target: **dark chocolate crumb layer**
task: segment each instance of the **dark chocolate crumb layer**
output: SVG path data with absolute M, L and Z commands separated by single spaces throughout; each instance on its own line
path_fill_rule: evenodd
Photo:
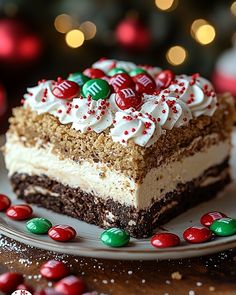
M 230 182 L 228 158 L 221 164 L 213 167 L 209 169 L 199 178 L 185 184 L 178 184 L 175 191 L 167 193 L 162 200 L 156 201 L 150 207 L 145 210 L 138 210 L 134 207 L 130 206 L 126 206 L 114 201 L 110 198 L 106 200 L 84 192 L 78 188 L 74 189 L 57 182 L 44 175 L 40 176 L 15 173 L 11 178 L 13 188 L 18 197 L 29 203 L 33 203 L 60 213 L 68 215 L 87 222 L 104 228 L 113 227 L 113 226 L 125 229 L 132 236 L 136 238 L 142 238 L 150 236 L 155 228 L 190 208 L 200 203 L 208 200 L 212 198 Z M 220 176 L 217 181 L 201 188 L 200 184 L 209 176 L 215 177 Z M 41 192 L 33 189 L 35 187 L 42 187 Z M 46 190 L 42 194 L 42 189 Z

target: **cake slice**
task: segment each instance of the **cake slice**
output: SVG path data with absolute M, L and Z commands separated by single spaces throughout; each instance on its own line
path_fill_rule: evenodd
M 169 70 L 164 71 L 150 66 L 138 66 L 132 63 L 113 60 L 101 60 L 82 73 L 71 74 L 66 80 L 60 78 L 56 81 L 40 81 L 37 87 L 29 88 L 24 98 L 23 106 L 14 109 L 5 147 L 5 159 L 13 189 L 19 198 L 24 200 L 105 228 L 113 226 L 123 228 L 133 237 L 140 238 L 150 236 L 156 227 L 191 207 L 215 196 L 230 180 L 229 160 L 231 147 L 231 136 L 234 114 L 233 100 L 229 94 L 216 96 L 211 83 L 197 74 L 192 76 L 175 75 Z

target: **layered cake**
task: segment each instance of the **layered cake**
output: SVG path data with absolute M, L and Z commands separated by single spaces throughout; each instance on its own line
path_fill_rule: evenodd
M 211 83 L 198 74 L 190 75 L 176 75 L 171 71 L 149 66 L 114 60 L 102 59 L 84 71 L 71 74 L 65 79 L 39 81 L 37 86 L 29 89 L 23 100 L 23 106 L 14 109 L 5 147 L 5 159 L 13 189 L 17 196 L 29 203 L 34 203 L 57 212 L 68 215 L 104 228 L 115 227 L 123 228 L 134 237 L 141 238 L 149 236 L 157 226 L 191 207 L 215 196 L 230 180 L 229 161 L 234 111 L 232 98 L 228 95 L 216 95 Z

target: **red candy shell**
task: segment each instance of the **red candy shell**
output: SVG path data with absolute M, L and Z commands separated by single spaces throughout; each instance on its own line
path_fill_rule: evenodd
M 16 220 L 25 220 L 31 217 L 31 216 L 33 212 L 32 208 L 28 205 L 24 204 L 19 204 L 21 205 L 16 205 L 9 207 L 7 211 L 6 210 L 6 215 L 10 218 Z
M 189 243 L 201 243 L 206 242 L 210 240 L 211 240 L 212 236 L 212 232 L 207 228 L 202 226 L 194 226 L 186 229 L 183 234 L 183 238 Z
M 66 265 L 62 262 L 55 260 L 50 260 L 42 265 L 40 269 L 40 272 L 42 276 L 48 279 L 52 279 L 55 280 L 60 279 L 68 275 L 69 271 L 69 270 Z
M 179 245 L 180 243 L 180 238 L 176 235 L 172 233 L 158 233 L 160 234 L 155 234 L 151 239 L 151 243 L 154 247 L 159 248 L 174 247 Z
M 104 78 L 102 77 L 106 76 L 105 72 L 102 71 L 102 70 L 94 68 L 88 68 L 84 70 L 83 73 L 83 74 L 92 79 L 100 78 Z
M 155 80 L 157 89 L 164 89 L 168 87 L 174 79 L 175 78 L 175 74 L 170 70 L 165 70 L 163 71 L 162 71 L 156 75 Z
M 60 292 L 64 295 L 80 295 L 84 293 L 85 291 L 85 285 L 83 280 L 75 276 L 71 275 L 63 279 L 56 283 L 56 284 L 54 287 L 56 291 Z
M 124 88 L 126 89 L 122 89 L 116 93 L 115 100 L 118 107 L 123 110 L 128 109 L 132 107 L 138 110 L 142 103 L 142 99 L 140 95 L 137 93 L 131 88 Z
M 110 84 L 113 88 L 115 92 L 117 92 L 122 89 L 129 88 L 134 88 L 135 86 L 135 85 L 132 79 L 128 74 L 124 73 L 118 73 L 110 78 Z
M 21 284 L 17 286 L 16 289 L 17 290 L 25 290 L 31 293 L 35 292 L 34 291 L 34 289 L 30 286 L 23 284 Z
M 70 100 L 78 96 L 80 92 L 80 88 L 78 84 L 72 81 L 66 80 L 62 80 L 61 82 L 57 82 L 57 84 L 52 90 L 52 92 L 56 98 L 65 99 Z
M 52 288 L 47 288 L 45 289 L 36 291 L 34 294 L 35 295 L 65 295 L 63 294 L 58 292 Z
M 6 195 L 2 194 L 0 194 L 0 211 L 4 211 L 5 210 L 11 205 L 11 201 L 10 200 Z
M 4 292 L 5 293 L 9 293 L 15 291 L 18 285 L 22 283 L 24 279 L 23 280 L 23 275 L 19 274 L 20 273 L 10 272 L 6 272 L 8 273 L 1 274 L 0 277 L 0 291 Z
M 132 78 L 135 83 L 135 89 L 138 93 L 143 94 L 141 93 L 152 94 L 155 92 L 156 88 L 156 84 L 152 77 L 149 75 L 145 73 L 141 73 L 134 76 Z
M 209 212 L 205 214 L 201 217 L 200 221 L 203 226 L 210 227 L 212 223 L 216 220 L 226 217 L 228 217 L 223 213 L 215 211 L 211 211 L 213 212 Z
M 70 226 L 66 225 L 56 225 L 51 228 L 48 233 L 49 237 L 56 241 L 64 242 L 69 241 L 75 238 L 77 233 L 76 233 L 75 229 Z

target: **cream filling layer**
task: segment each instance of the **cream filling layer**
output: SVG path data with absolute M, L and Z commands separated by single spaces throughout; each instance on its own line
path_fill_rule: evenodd
M 185 183 L 199 177 L 207 169 L 223 162 L 225 158 L 229 156 L 231 144 L 229 140 L 219 142 L 197 153 L 183 158 L 179 161 L 171 161 L 149 171 L 141 184 L 137 184 L 134 180 L 126 176 L 122 173 L 111 169 L 102 163 L 96 163 L 82 160 L 79 163 L 69 159 L 60 159 L 58 155 L 54 154 L 50 145 L 43 147 L 26 147 L 16 135 L 8 134 L 5 149 L 5 159 L 7 168 L 10 176 L 16 173 L 25 173 L 31 175 L 45 175 L 63 184 L 73 188 L 77 188 L 101 198 L 110 198 L 122 204 L 133 206 L 139 209 L 147 208 L 153 201 L 163 198 L 166 193 L 175 190 L 178 183 Z

